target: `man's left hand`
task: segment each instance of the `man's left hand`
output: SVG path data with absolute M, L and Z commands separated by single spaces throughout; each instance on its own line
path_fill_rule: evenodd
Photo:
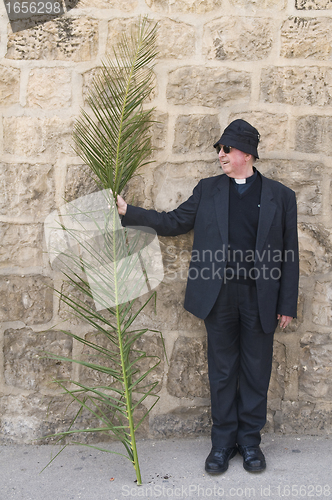
M 278 321 L 279 319 L 279 324 L 280 328 L 285 329 L 290 323 L 293 318 L 292 317 L 278 314 L 277 317 Z

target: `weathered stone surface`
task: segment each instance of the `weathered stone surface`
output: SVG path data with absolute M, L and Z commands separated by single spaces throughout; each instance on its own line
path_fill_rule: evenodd
M 273 39 L 272 22 L 268 19 L 264 18 L 250 17 L 227 16 L 218 19 L 206 24 L 204 28 L 203 53 L 208 59 L 245 61 L 246 60 L 258 60 L 266 58 L 272 49 Z
M 276 431 L 285 434 L 302 434 L 317 435 L 328 434 L 332 432 L 331 403 L 321 404 L 302 401 L 284 401 L 282 404 L 282 409 L 275 421 L 276 423 Z
M 28 396 L 21 395 L 9 396 L 3 396 L 0 400 L 0 440 L 1 444 L 18 444 L 25 443 L 31 444 L 31 441 L 39 440 L 35 444 L 47 444 L 53 442 L 58 438 L 46 437 L 59 432 L 64 432 L 68 430 L 79 408 L 77 403 L 68 404 L 73 400 L 68 396 L 64 395 L 60 396 L 47 396 L 34 393 Z M 109 432 L 91 432 L 74 434 L 63 439 L 62 443 L 69 443 L 73 441 L 83 443 L 92 443 L 112 441 L 114 440 L 113 434 Z M 94 428 L 98 426 L 103 425 L 87 410 L 82 411 L 71 429 Z M 147 434 L 148 422 L 145 421 L 140 432 L 141 437 Z M 139 408 L 135 419 L 139 419 L 143 415 L 141 407 Z
M 271 410 L 277 410 L 281 408 L 281 401 L 283 400 L 284 392 L 284 382 L 286 367 L 286 350 L 285 345 L 275 339 L 274 343 L 273 354 L 273 360 L 271 378 L 268 393 L 268 408 Z
M 206 340 L 180 336 L 175 342 L 170 362 L 167 383 L 167 390 L 173 396 L 191 398 L 196 397 L 209 398 L 209 387 L 207 361 L 207 351 Z
M 161 12 L 169 14 L 174 13 L 184 13 L 203 14 L 214 11 L 222 6 L 224 0 L 207 0 L 203 1 L 199 0 L 178 0 L 175 2 L 172 0 L 145 0 L 147 6 L 156 12 Z
M 250 111 L 252 112 L 232 113 L 229 118 L 229 122 L 241 118 L 247 121 L 255 127 L 261 134 L 258 150 L 259 154 L 263 152 L 265 153 L 273 151 L 285 151 L 285 144 L 289 136 L 288 127 L 288 116 L 285 114 L 279 114 L 256 111 Z
M 200 179 L 214 175 L 222 174 L 217 156 L 215 161 L 205 161 L 185 162 L 177 164 L 171 163 L 164 163 L 154 170 L 154 181 L 153 200 L 155 209 L 160 211 L 163 210 L 167 211 L 175 208 L 192 194 L 192 191 Z
M 195 28 L 188 24 L 181 22 L 177 22 L 167 18 L 160 22 L 160 26 L 158 32 L 157 46 L 159 51 L 158 56 L 160 58 L 176 58 L 180 59 L 184 57 L 192 56 L 195 52 Z
M 32 107 L 37 107 L 42 109 L 67 108 L 71 105 L 72 94 L 71 91 L 71 72 L 69 69 L 61 68 L 35 68 L 30 71 L 27 92 L 27 106 Z
M 297 10 L 328 10 L 332 8 L 332 4 L 331 4 L 330 0 L 296 0 L 295 5 Z
M 273 9 L 273 12 L 278 11 L 285 9 L 287 2 L 284 0 L 230 0 L 230 3 L 236 7 L 244 8 L 247 13 L 252 11 L 261 12 L 267 9 Z
M 289 17 L 283 24 L 281 30 L 281 56 L 288 58 L 311 58 L 321 60 L 329 60 L 331 57 L 332 49 L 331 18 L 309 18 Z
M 131 359 L 132 361 L 142 354 L 137 351 L 145 352 L 147 356 L 136 363 L 134 367 L 140 371 L 134 375 L 133 380 L 135 381 L 143 374 L 153 367 L 152 370 L 137 387 L 139 391 L 141 385 L 146 386 L 157 382 L 158 384 L 152 392 L 156 393 L 160 391 L 164 368 L 164 353 L 162 340 L 160 336 L 156 335 L 145 335 L 133 343 Z M 110 374 L 101 372 L 85 366 L 81 366 L 80 373 L 80 382 L 88 387 L 105 386 L 111 388 L 123 389 L 123 386 Z M 91 346 L 85 345 L 83 349 L 81 359 L 85 362 L 94 364 L 113 369 L 119 369 L 111 359 L 105 355 L 97 351 Z M 97 345 L 105 349 L 109 349 L 113 352 L 119 352 L 102 333 L 90 333 L 85 336 L 85 340 L 89 342 Z M 154 368 L 153 368 L 158 362 L 159 357 L 160 363 Z M 144 390 L 148 390 L 145 386 Z
M 4 133 L 4 152 L 8 154 L 23 156 L 27 157 L 32 156 L 45 156 L 53 161 L 61 153 L 74 156 L 72 139 L 73 119 L 62 119 L 57 116 L 39 118 L 35 117 L 21 116 L 19 117 L 9 117 L 3 119 Z
M 23 395 L 14 395 L 4 396 L 0 398 L 0 442 L 3 444 L 11 444 L 30 443 L 35 440 L 44 436 L 58 432 L 65 431 L 69 428 L 71 421 L 75 414 L 75 409 L 72 405 L 68 406 L 70 399 L 67 397 L 60 397 L 54 398 L 54 404 L 48 406 L 53 398 L 36 393 L 27 396 Z M 43 443 L 55 441 L 54 437 L 53 439 L 43 440 Z M 37 444 L 41 444 L 40 440 Z
M 210 434 L 211 426 L 210 408 L 205 406 L 199 407 L 195 406 L 193 407 L 179 407 L 166 414 L 157 415 L 151 420 L 150 429 L 151 434 L 159 438 L 182 437 L 191 437 L 201 435 L 206 435 Z
M 95 177 L 91 169 L 88 165 L 83 164 L 81 165 L 69 165 L 67 170 L 66 179 L 65 194 L 64 199 L 65 197 L 66 202 L 70 202 L 80 197 L 85 196 L 92 193 L 100 190 L 99 186 L 96 184 Z
M 38 391 L 42 389 L 49 389 L 54 390 L 58 387 L 54 380 L 66 379 L 69 380 L 71 376 L 71 363 L 47 358 L 47 352 L 60 356 L 72 358 L 72 340 L 69 336 L 57 331 L 49 331 L 41 333 L 36 333 L 26 327 L 18 330 L 10 329 L 5 331 L 4 336 L 4 371 L 5 381 L 7 385 L 23 389 Z
M 151 140 L 152 146 L 156 151 L 164 149 L 166 145 L 167 130 L 168 124 L 168 114 L 156 111 L 154 111 L 153 118 L 156 122 L 152 124 L 151 131 Z
M 12 68 L 7 66 L 0 66 L 0 105 L 3 106 L 10 105 L 18 102 L 19 100 L 20 74 L 20 70 L 16 68 Z
M 54 193 L 54 174 L 53 169 L 50 165 L 33 164 L 0 164 L 0 182 L 2 194 L 0 201 L 0 214 L 14 217 L 17 216 L 28 216 L 37 221 L 43 222 L 46 216 L 55 208 Z
M 24 29 L 24 21 L 19 21 L 20 25 L 20 30 L 14 33 L 9 34 L 6 57 L 9 59 L 69 60 L 77 62 L 88 61 L 96 57 L 98 49 L 98 21 L 84 17 L 80 18 L 66 17 L 64 16 L 58 19 L 40 24 L 36 20 L 36 26 L 28 29 Z M 31 27 L 31 21 L 27 20 L 26 25 Z M 13 30 L 15 30 L 15 21 L 13 24 Z
M 200 66 L 186 66 L 169 72 L 169 82 L 167 88 L 167 98 L 170 104 L 189 104 L 193 106 L 221 107 L 235 102 L 249 102 L 250 98 L 251 82 L 250 74 L 246 72 L 222 68 L 204 68 Z
M 179 115 L 176 121 L 175 128 L 175 137 L 173 145 L 173 153 L 204 152 L 211 152 L 211 146 L 220 136 L 220 127 L 218 117 L 217 115 Z
M 84 289 L 84 284 L 79 282 L 77 286 L 70 282 L 64 282 L 61 287 L 61 291 L 58 312 L 59 317 L 73 324 L 87 323 L 83 318 L 77 311 L 81 309 L 75 306 L 75 303 L 82 307 L 86 307 L 89 311 L 95 312 L 95 305 L 93 299 L 83 292 L 79 287 L 83 287 Z M 81 311 L 83 313 L 85 312 Z
M 290 105 L 312 105 L 323 106 L 332 104 L 332 72 L 329 68 L 321 67 L 270 67 L 262 70 L 261 83 L 261 98 L 262 102 L 289 104 Z
M 308 332 L 301 338 L 301 343 L 299 383 L 299 387 L 302 392 L 302 397 L 311 397 L 313 401 L 320 399 L 331 401 L 332 399 L 332 334 L 323 334 Z
M 305 276 L 309 276 L 315 273 L 326 273 L 331 271 L 332 261 L 332 246 L 329 238 L 330 236 L 329 231 L 320 224 L 298 223 L 299 233 L 300 265 L 301 274 Z
M 159 21 L 159 27 L 157 37 L 158 58 L 180 58 L 192 55 L 195 49 L 195 31 L 194 27 L 185 23 L 175 21 L 166 18 Z M 120 39 L 121 34 L 127 32 L 131 29 L 132 25 L 137 23 L 137 18 L 129 18 L 127 19 L 116 19 L 109 21 L 108 28 L 107 51 L 111 52 L 113 47 Z
M 321 213 L 322 207 L 322 179 L 321 172 L 322 168 L 320 164 L 302 161 L 286 160 L 260 160 L 258 167 L 261 172 L 268 177 L 281 182 L 295 191 L 297 196 L 297 205 L 299 214 L 308 215 L 316 215 Z
M 126 185 L 122 194 L 125 200 L 126 200 L 131 204 L 142 207 L 144 206 L 145 198 L 145 183 L 143 177 L 139 175 L 134 175 Z
M 312 298 L 312 319 L 315 324 L 325 326 L 332 326 L 332 284 L 330 280 L 328 281 L 317 281 L 315 285 L 314 292 Z
M 157 295 L 155 305 L 153 300 L 150 301 L 135 320 L 134 324 L 135 328 L 148 328 L 152 330 L 158 330 L 162 332 L 175 330 L 176 331 L 187 331 L 205 334 L 204 322 L 195 317 L 191 314 L 184 310 L 183 306 L 186 282 L 185 276 L 181 281 L 181 277 L 177 276 L 176 278 L 171 278 L 167 281 L 160 283 L 156 289 Z M 142 306 L 150 296 L 147 294 L 138 298 L 135 305 L 135 310 Z
M 164 270 L 164 282 L 170 286 L 176 281 L 186 282 L 188 274 L 188 270 L 190 261 L 193 242 L 193 231 L 184 235 L 179 236 L 175 238 L 171 237 L 165 237 L 160 240 L 160 247 L 162 251 Z M 180 298 L 183 302 L 183 297 Z
M 121 10 L 127 12 L 132 12 L 136 8 L 138 4 L 138 0 L 125 0 L 127 1 L 119 0 L 81 0 L 77 6 L 77 7 L 82 8 L 87 8 L 110 9 L 116 9 Z
M 296 124 L 295 149 L 301 152 L 316 153 L 330 155 L 332 154 L 332 117 L 326 116 L 308 115 L 310 116 L 303 116 L 298 118 Z
M 25 225 L 0 222 L 1 245 L 0 246 L 0 267 L 17 266 L 27 267 L 40 265 L 43 257 L 43 228 L 42 224 L 35 224 Z
M 53 312 L 53 300 L 52 281 L 50 278 L 40 275 L 21 277 L 23 276 L 9 275 L 5 276 L 0 276 L 0 321 L 14 321 L 18 320 L 22 321 L 27 325 L 42 324 L 51 320 Z

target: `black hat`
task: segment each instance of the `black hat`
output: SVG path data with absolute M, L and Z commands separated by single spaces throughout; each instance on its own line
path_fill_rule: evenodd
M 245 153 L 252 154 L 255 158 L 259 158 L 257 150 L 257 147 L 260 139 L 260 135 L 257 129 L 244 120 L 240 119 L 236 119 L 227 126 L 218 142 L 214 144 L 215 149 L 219 144 L 230 146 L 235 148 Z

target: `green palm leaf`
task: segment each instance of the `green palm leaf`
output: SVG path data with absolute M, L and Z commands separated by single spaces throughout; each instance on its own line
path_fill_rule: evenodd
M 70 390 L 63 380 L 56 381 L 79 407 L 68 430 L 52 436 L 60 439 L 84 432 L 112 432 L 124 445 L 128 459 L 134 464 L 138 485 L 141 481 L 135 435 L 135 431 L 148 415 L 159 398 L 155 393 L 157 382 L 149 379 L 150 373 L 161 363 L 158 357 L 148 355 L 138 346 L 140 339 L 148 329 L 133 329 L 133 323 L 142 310 L 156 294 L 152 293 L 143 305 L 135 309 L 135 297 L 139 296 L 146 283 L 139 274 L 141 249 L 145 246 L 148 235 L 141 233 L 134 235 L 122 228 L 116 209 L 104 210 L 101 217 L 92 210 L 86 212 L 74 209 L 70 216 L 76 223 L 69 228 L 65 221 L 60 223 L 60 228 L 66 235 L 65 239 L 78 245 L 68 245 L 68 251 L 59 258 L 65 278 L 77 293 L 69 294 L 59 291 L 60 298 L 75 314 L 91 326 L 97 339 L 92 341 L 66 331 L 74 340 L 83 344 L 85 350 L 90 353 L 87 359 L 70 359 L 47 352 L 47 356 L 57 360 L 77 363 L 85 370 L 91 370 L 100 374 L 102 382 L 91 387 L 74 380 L 70 381 L 75 388 Z M 153 62 L 156 56 L 157 26 L 145 18 L 132 28 L 130 36 L 123 35 L 113 54 L 106 59 L 92 84 L 87 100 L 89 111 L 83 110 L 75 126 L 73 135 L 76 151 L 93 172 L 102 191 L 104 206 L 114 207 L 114 200 L 137 170 L 148 163 L 152 151 L 150 133 L 153 109 L 146 109 L 142 106 L 153 90 Z M 94 417 L 98 424 L 90 428 L 76 428 L 75 423 L 83 411 Z M 86 237 L 84 218 L 99 236 L 90 239 Z M 135 416 L 144 407 L 143 415 Z

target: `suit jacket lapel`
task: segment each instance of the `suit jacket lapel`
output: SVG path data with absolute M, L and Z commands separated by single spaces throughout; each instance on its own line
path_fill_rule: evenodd
M 228 244 L 228 229 L 229 207 L 229 179 L 226 175 L 222 175 L 218 184 L 216 191 L 214 195 L 214 200 L 216 212 L 216 216 L 219 229 L 223 243 L 225 251 L 227 252 Z
M 276 209 L 276 205 L 273 200 L 273 194 L 271 189 L 265 177 L 261 175 L 262 183 L 261 200 L 260 207 L 260 211 L 258 227 L 256 243 L 256 251 L 255 253 L 257 262 L 257 256 L 261 255 L 262 250 L 270 229 L 275 213 Z

